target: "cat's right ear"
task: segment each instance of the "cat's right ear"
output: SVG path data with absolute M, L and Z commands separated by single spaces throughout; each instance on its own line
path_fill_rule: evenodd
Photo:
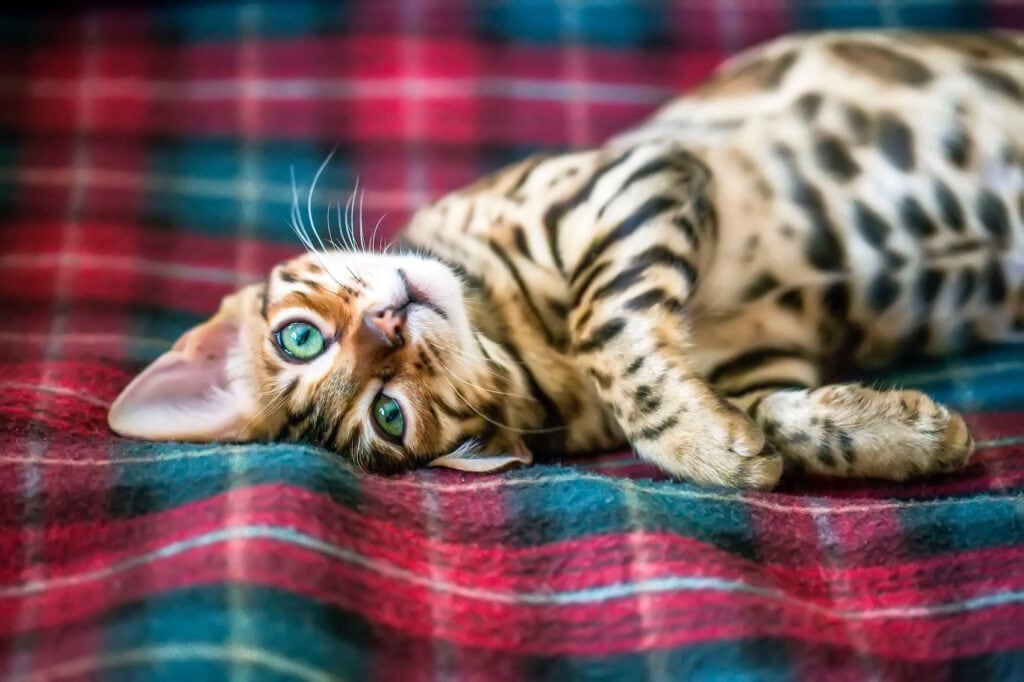
M 253 406 L 252 389 L 240 372 L 249 363 L 231 361 L 243 347 L 243 300 L 249 292 L 244 290 L 224 299 L 218 313 L 208 321 L 188 331 L 166 352 L 150 365 L 125 388 L 110 407 L 107 424 L 119 435 L 148 440 L 216 441 L 241 439 Z

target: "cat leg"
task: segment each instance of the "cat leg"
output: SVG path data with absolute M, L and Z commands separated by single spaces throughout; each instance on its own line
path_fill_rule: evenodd
M 654 144 L 636 148 L 619 166 L 603 171 L 612 183 L 612 174 L 623 177 L 626 187 L 602 196 L 614 197 L 592 214 L 581 208 L 576 215 L 598 229 L 583 249 L 564 239 L 565 267 L 572 300 L 569 317 L 572 351 L 580 367 L 593 378 L 597 394 L 614 416 L 638 455 L 672 475 L 701 483 L 766 489 L 774 486 L 782 472 L 782 459 L 765 445 L 764 435 L 750 418 L 714 391 L 687 356 L 691 343 L 685 303 L 694 284 L 701 259 L 701 244 L 714 240 L 714 219 L 705 196 L 706 171 L 684 153 Z M 571 221 L 565 219 L 559 226 L 562 234 L 573 234 Z
M 914 475 L 946 471 L 965 465 L 974 444 L 961 417 L 916 390 L 877 391 L 855 384 L 821 385 L 821 368 L 817 349 L 804 346 L 806 332 L 765 302 L 764 314 L 752 306 L 744 316 L 696 329 L 700 364 L 710 383 L 736 406 L 752 417 L 789 467 L 835 476 L 870 476 L 901 480 Z
M 874 390 L 858 384 L 832 384 L 815 389 L 791 389 L 769 393 L 750 406 L 753 418 L 763 429 L 768 440 L 786 460 L 810 472 L 835 476 L 872 477 L 901 480 L 914 476 L 951 471 L 966 466 L 975 444 L 962 417 L 917 390 Z

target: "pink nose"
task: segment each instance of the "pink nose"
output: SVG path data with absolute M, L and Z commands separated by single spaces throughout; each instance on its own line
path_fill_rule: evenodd
M 405 322 L 405 309 L 386 308 L 385 309 L 369 312 L 364 315 L 364 326 L 370 331 L 370 336 L 375 337 L 381 342 L 389 346 L 400 346 L 404 342 L 403 333 Z

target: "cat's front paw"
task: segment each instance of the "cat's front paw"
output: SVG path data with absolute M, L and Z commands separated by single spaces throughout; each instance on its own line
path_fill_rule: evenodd
M 701 484 L 740 488 L 771 489 L 776 485 L 783 471 L 783 460 L 767 442 L 761 429 L 738 410 L 724 402 L 700 413 L 689 409 L 659 438 L 647 441 L 641 437 L 633 443 L 640 455 L 674 476 Z

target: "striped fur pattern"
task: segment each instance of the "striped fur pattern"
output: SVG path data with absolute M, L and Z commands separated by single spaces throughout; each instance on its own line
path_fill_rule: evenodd
M 627 443 L 644 459 L 680 478 L 726 486 L 771 488 L 787 466 L 834 476 L 906 477 L 955 469 L 967 463 L 974 443 L 961 417 L 916 391 L 877 391 L 854 384 L 823 384 L 823 367 L 834 358 L 869 367 L 916 355 L 951 353 L 980 342 L 1016 340 L 1024 327 L 1024 37 L 862 33 L 786 37 L 733 58 L 706 84 L 668 104 L 650 120 L 598 149 L 529 158 L 419 211 L 405 232 L 406 246 L 387 254 L 320 249 L 277 267 L 266 281 L 237 293 L 219 312 L 239 334 L 226 355 L 227 390 L 241 406 L 227 438 L 313 441 L 378 472 L 430 463 L 484 471 L 544 455 L 601 450 Z M 322 355 L 303 364 L 281 356 L 273 332 L 297 317 L 316 325 L 330 341 Z M 407 426 L 402 442 L 380 437 L 370 418 L 374 398 L 383 393 L 400 402 Z M 369 315 L 402 310 L 401 342 L 383 346 L 363 333 Z M 176 437 L 206 439 L 185 423 Z

